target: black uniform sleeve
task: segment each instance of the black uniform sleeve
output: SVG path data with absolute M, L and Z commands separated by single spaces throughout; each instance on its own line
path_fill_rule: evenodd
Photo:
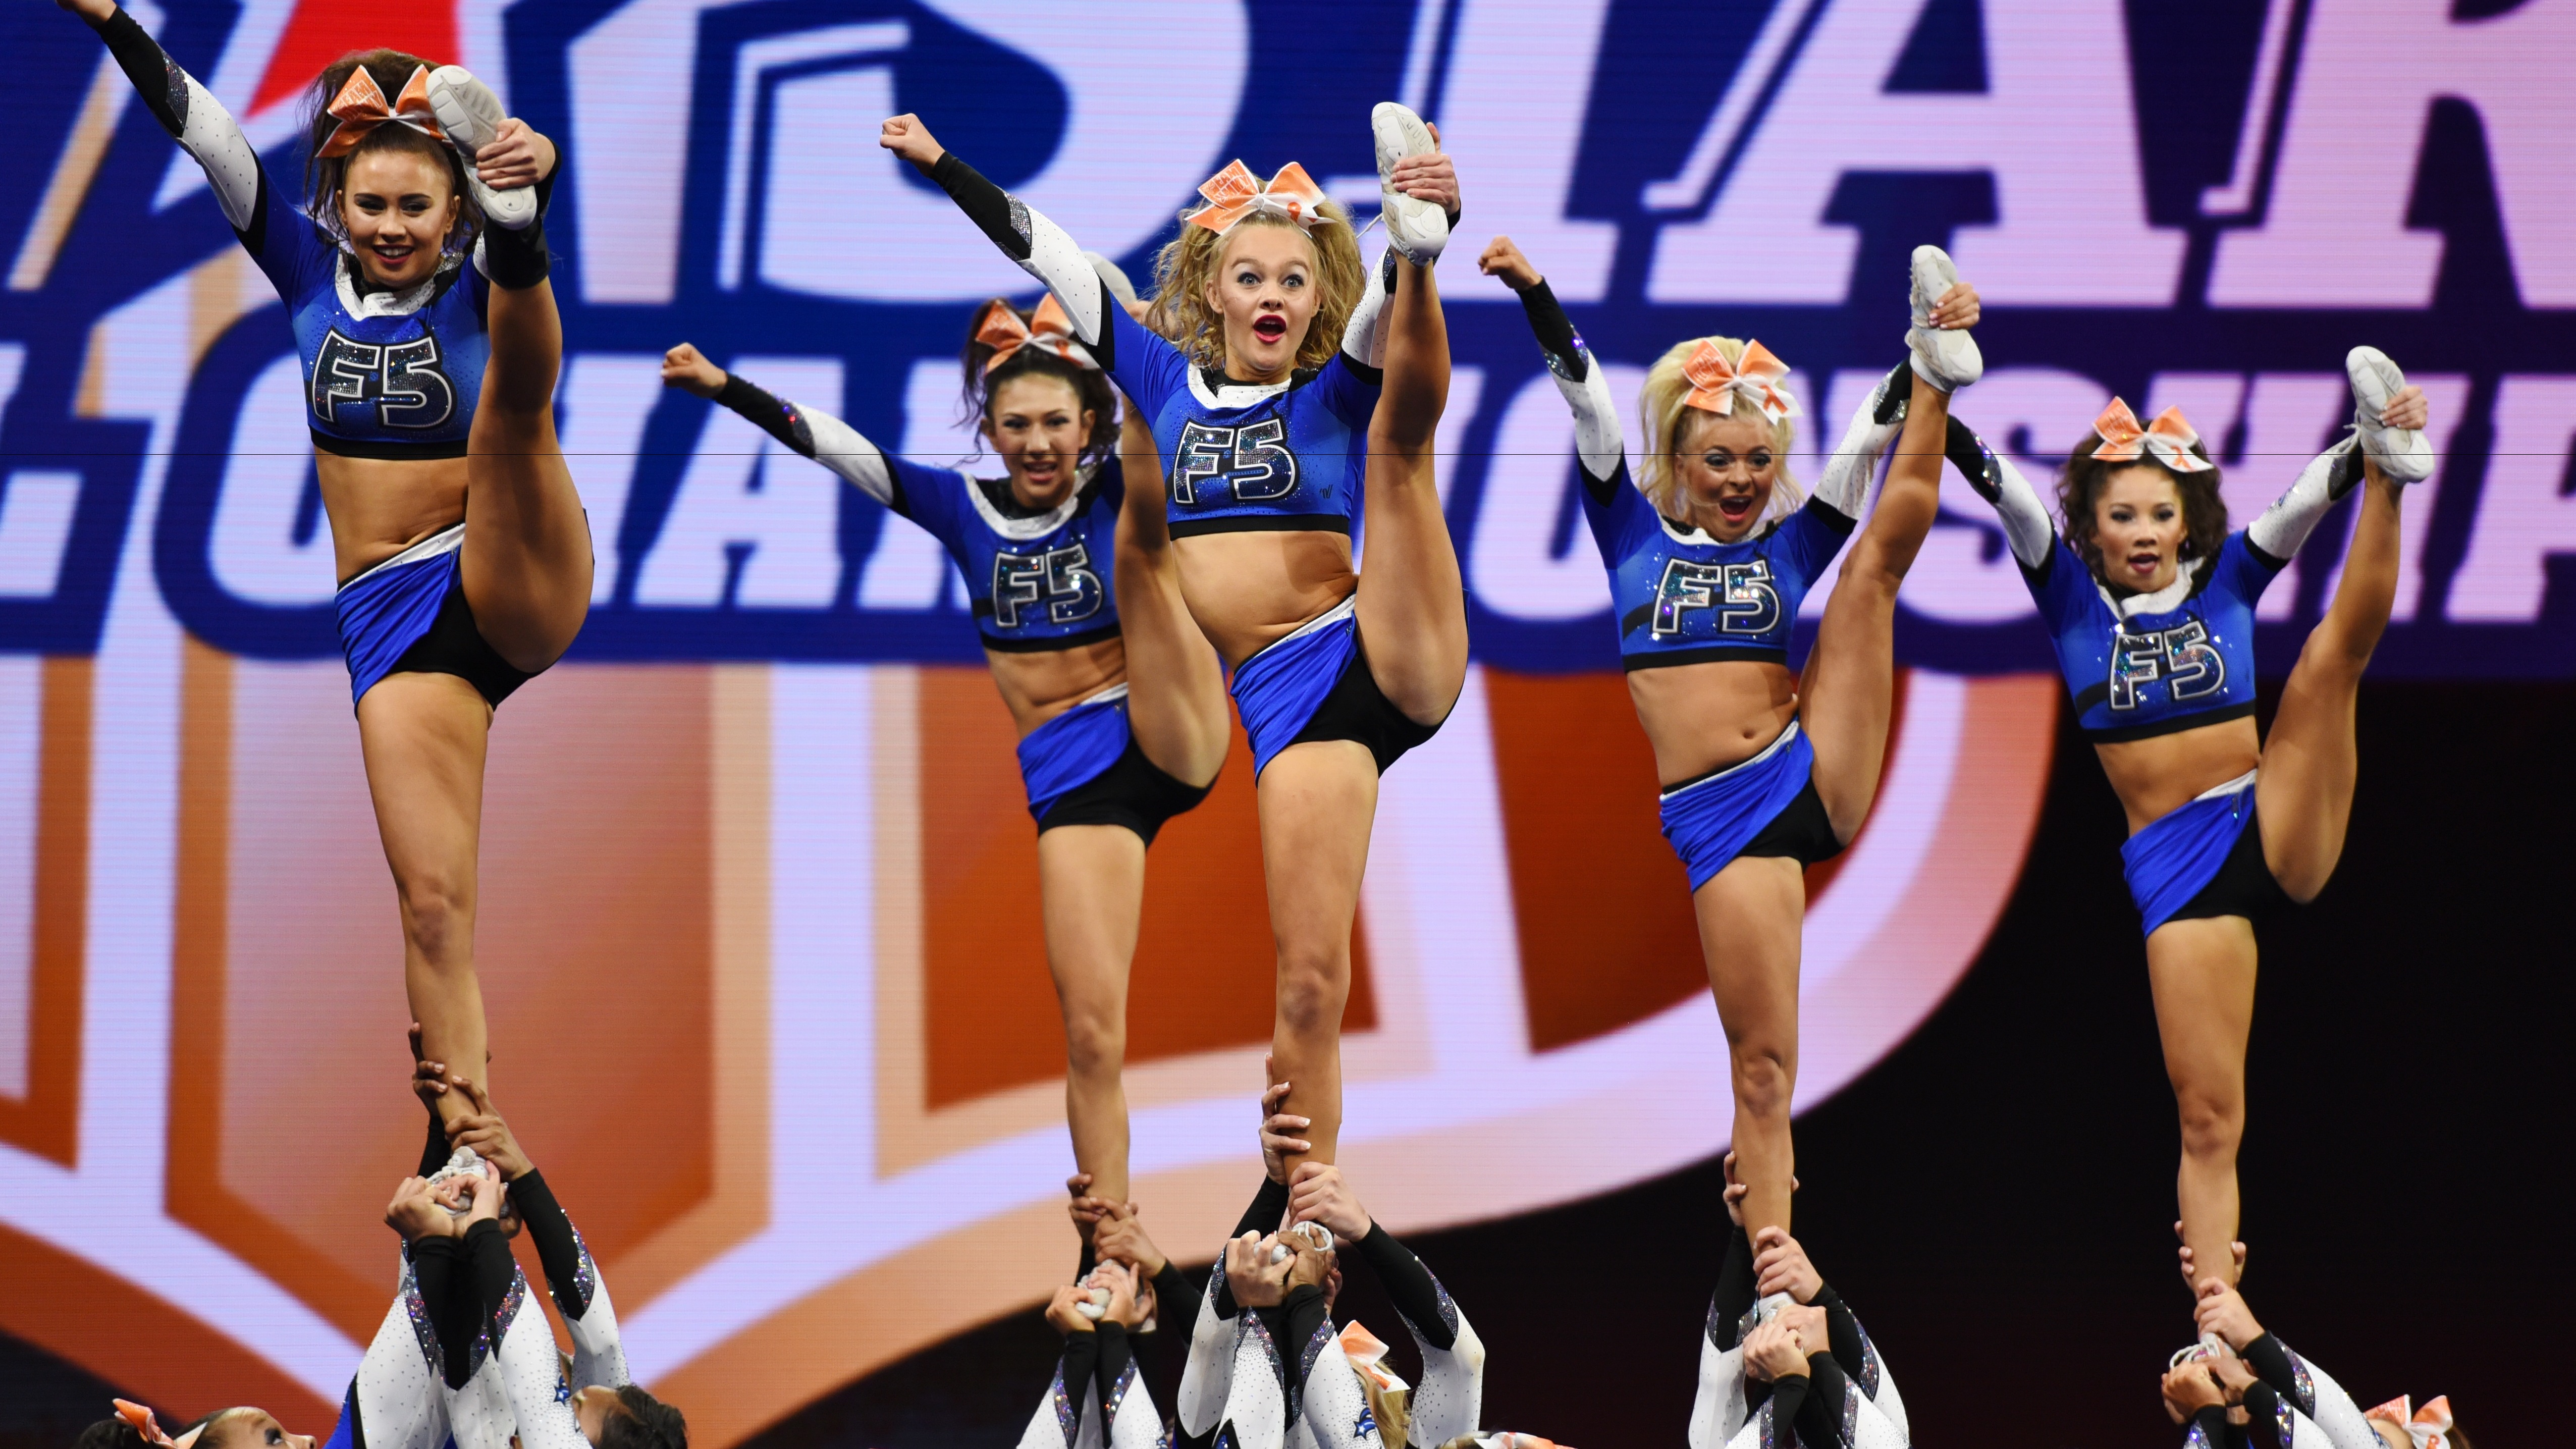
M 1850 1388 L 1849 1381 L 1830 1353 L 1821 1351 L 1808 1355 L 1809 1375 L 1794 1416 L 1800 1443 L 1823 1449 L 1842 1444 L 1841 1414 Z M 1775 1425 L 1783 1420 L 1775 1417 Z
M 1518 293 L 1531 329 L 1554 371 L 1571 381 L 1582 382 L 1587 378 L 1590 362 L 1588 354 L 1577 345 L 1577 334 L 1562 306 L 1554 296 L 1548 283 L 1543 279 L 1535 285 Z
M 1754 1257 L 1747 1232 L 1739 1225 L 1730 1224 L 1730 1237 L 1721 1262 L 1719 1276 L 1711 1307 L 1712 1317 L 1726 1329 L 1726 1344 L 1735 1342 L 1734 1327 L 1758 1300 L 1757 1281 L 1753 1271 Z
M 1100 1407 L 1104 1438 L 1106 1437 L 1117 1407 L 1117 1391 L 1120 1380 L 1127 1373 L 1132 1357 L 1132 1345 L 1125 1326 L 1104 1319 L 1098 1323 L 1092 1337 L 1097 1340 L 1093 1397 Z
M 1780 1444 L 1792 1442 L 1790 1432 L 1803 1414 L 1810 1386 L 1806 1375 L 1792 1375 L 1762 1386 L 1768 1390 L 1767 1399 L 1772 1411 L 1772 1442 Z M 1759 1402 L 1748 1393 L 1748 1407 L 1759 1412 Z M 1826 1445 L 1839 1444 L 1837 1438 L 1820 1441 Z
M 1327 1322 L 1329 1311 L 1321 1287 L 1307 1283 L 1291 1289 L 1277 1310 L 1262 1310 L 1265 1316 L 1274 1312 L 1278 1315 L 1274 1338 L 1288 1376 L 1287 1400 L 1293 1408 L 1303 1403 L 1307 1364 L 1306 1345 Z
M 417 1176 L 428 1178 L 444 1168 L 452 1154 L 441 1120 L 434 1110 L 428 1113 L 426 1136 Z
M 1174 1342 L 1185 1342 L 1195 1318 L 1199 1289 L 1193 1286 L 1182 1270 L 1167 1260 L 1163 1268 L 1152 1280 L 1157 1300 L 1159 1331 L 1179 1335 Z M 1222 1272 L 1221 1265 L 1211 1271 Z
M 1072 1331 L 1064 1335 L 1064 1352 L 1060 1367 L 1061 1382 L 1065 1393 L 1072 1402 L 1079 1404 L 1087 1394 L 1091 1394 L 1099 1359 L 1101 1335 L 1096 1328 L 1092 1331 Z
M 1863 1337 L 1855 1315 L 1829 1283 L 1820 1286 L 1811 1305 L 1823 1309 L 1826 1315 L 1833 1358 L 1847 1376 L 1858 1380 L 1864 1372 Z
M 187 96 L 183 74 L 142 26 L 120 7 L 104 20 L 89 22 L 154 116 L 174 139 L 184 130 Z
M 2297 1373 L 2284 1344 L 2274 1335 L 2267 1333 L 2245 1346 L 2242 1356 L 2262 1381 L 2280 1394 L 2287 1396 L 2304 1413 L 2313 1413 L 2313 1403 L 2302 1401 Z
M 1265 1174 L 1260 1188 L 1228 1240 L 1239 1238 L 1248 1232 L 1266 1234 L 1276 1230 L 1286 1210 L 1290 1195 L 1287 1185 L 1273 1181 Z M 1215 1305 L 1220 1317 L 1231 1318 L 1237 1314 L 1230 1287 L 1224 1280 L 1224 1264 L 1221 1256 L 1212 1269 L 1217 1279 Z
M 571 1223 L 540 1172 L 533 1170 L 510 1184 L 509 1194 L 536 1249 L 551 1295 L 567 1319 L 580 1319 L 588 1313 L 591 1295 L 581 1270 L 582 1250 Z
M 2206 1445 L 2210 1449 L 2227 1449 L 2238 1441 L 2237 1433 L 2228 1420 L 2226 1409 L 2222 1406 L 2210 1406 L 2197 1411 L 2187 1427 L 2186 1445 Z
M 1429 1345 L 1445 1351 L 1455 1346 L 1457 1326 L 1447 1310 L 1439 1284 L 1420 1259 L 1381 1225 L 1373 1225 L 1371 1231 L 1355 1243 L 1357 1253 L 1379 1277 L 1396 1309 Z
M 482 1326 L 466 1242 L 452 1237 L 423 1237 L 410 1246 L 415 1282 L 439 1348 L 448 1387 L 461 1389 L 471 1376 L 473 1344 Z

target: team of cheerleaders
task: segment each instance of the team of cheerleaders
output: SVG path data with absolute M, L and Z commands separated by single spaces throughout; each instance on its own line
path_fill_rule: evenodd
M 1047 1310 L 1067 1347 L 1024 1445 L 1543 1444 L 1479 1431 L 1483 1347 L 1437 1279 L 1363 1209 L 1336 1165 L 1351 932 L 1382 771 L 1434 735 L 1461 692 L 1468 651 L 1463 590 L 1432 467 L 1451 366 L 1433 266 L 1461 213 L 1457 179 L 1430 126 L 1392 103 L 1372 115 L 1388 250 L 1371 266 L 1349 216 L 1293 164 L 1264 182 L 1236 163 L 1213 179 L 1157 260 L 1153 298 L 900 115 L 880 135 L 1049 293 L 1033 313 L 987 303 L 965 344 L 964 391 L 1004 477 L 900 460 L 823 410 L 773 396 L 680 343 L 664 379 L 735 410 L 943 543 L 966 583 L 995 684 L 1014 718 L 1039 860 L 1046 950 L 1063 1009 L 1080 1267 Z M 2064 466 L 2055 507 L 1950 413 L 1980 372 L 1977 296 L 1934 247 L 1915 251 L 1906 351 L 1850 418 L 1810 492 L 1788 470 L 1799 406 L 1761 345 L 1718 336 L 1675 344 L 1645 378 L 1635 476 L 1606 380 L 1531 259 L 1498 237 L 1478 264 L 1516 293 L 1575 423 L 1583 513 L 1609 572 L 1627 681 L 1662 783 L 1662 827 L 1684 863 L 1732 1067 L 1731 1242 L 1708 1320 L 1691 1444 L 1904 1445 L 1908 1419 L 1880 1354 L 1789 1232 L 1803 868 L 1845 849 L 1869 814 L 1891 722 L 1895 596 L 1935 517 L 1945 457 L 1994 508 L 2056 645 L 2073 702 L 2132 826 L 2123 865 L 2143 919 L 2156 1011 L 2182 1123 L 2180 1251 L 2202 1335 L 2164 1378 L 2166 1405 L 2196 1443 L 2420 1449 L 2451 1439 L 2446 1402 L 2364 1412 L 2255 1323 L 2240 1295 L 2235 1171 L 2259 921 L 2320 891 L 2340 855 L 2354 786 L 2356 689 L 2394 598 L 2402 489 L 2430 472 L 2424 397 L 2375 349 L 2350 354 L 2355 425 L 2251 525 L 2232 532 L 2208 450 L 2176 410 L 2143 424 L 2116 400 Z M 428 1146 L 386 1214 L 405 1244 L 400 1289 L 351 1386 L 332 1442 L 383 1449 L 683 1449 L 684 1420 L 630 1381 L 598 1265 L 494 1109 L 473 947 L 481 783 L 493 709 L 570 647 L 591 598 L 592 541 L 551 420 L 562 345 L 542 221 L 563 157 L 464 70 L 384 49 L 341 58 L 314 80 L 306 175 L 282 191 L 227 112 L 111 0 L 57 0 L 92 24 L 166 130 L 203 167 L 227 222 L 286 302 L 306 373 L 317 472 L 341 581 L 336 603 L 369 785 L 399 904 Z M 1277 975 L 1259 1191 L 1201 1289 L 1154 1246 L 1129 1195 L 1123 1020 L 1148 850 L 1161 824 L 1205 798 L 1228 748 L 1227 692 L 1250 739 Z M 2254 721 L 2253 606 L 2330 506 L 2363 492 L 2344 572 L 2262 738 Z M 1330 1318 L 1344 1266 L 1357 1258 L 1382 1279 L 1420 1354 L 1409 1393 L 1371 1335 Z M 309 1443 L 255 1409 L 227 1409 L 177 1436 L 204 1449 Z M 1167 1319 L 1187 1353 L 1163 1419 L 1130 1340 Z M 1843 559 L 1803 673 L 1786 665 L 1791 621 L 1838 554 Z M 528 1237 L 576 1350 L 560 1357 L 510 1252 Z M 145 1409 L 127 1405 L 103 1440 L 171 1444 Z

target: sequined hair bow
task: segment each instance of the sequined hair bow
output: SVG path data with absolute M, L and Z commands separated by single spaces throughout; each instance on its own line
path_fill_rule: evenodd
M 428 66 L 417 66 L 401 90 L 398 100 L 390 104 L 366 66 L 357 66 L 325 111 L 339 122 L 318 153 L 324 160 L 346 155 L 375 129 L 389 122 L 407 126 L 434 139 L 445 140 L 427 95 Z
M 1730 362 L 1712 340 L 1703 339 L 1682 370 L 1693 388 L 1684 400 L 1688 406 L 1724 416 L 1732 416 L 1738 396 L 1750 402 L 1774 424 L 1801 411 L 1793 397 L 1778 385 L 1788 376 L 1788 367 L 1757 342 L 1747 341 L 1738 360 Z
M 987 304 L 976 326 L 975 340 L 994 350 L 982 369 L 987 375 L 1022 348 L 1033 345 L 1091 372 L 1101 370 L 1091 352 L 1074 338 L 1070 318 L 1051 294 L 1039 302 L 1031 321 L 1024 322 L 1010 303 L 997 298 Z
M 2115 397 L 2093 424 L 2103 443 L 2091 454 L 2094 459 L 2113 462 L 2135 462 L 2148 455 L 2175 473 L 2192 473 L 2210 470 L 2213 465 L 2192 450 L 2202 439 L 2177 407 L 2169 407 L 2143 428 L 2125 401 Z
M 1255 214 L 1277 215 L 1309 231 L 1316 225 L 1334 220 L 1322 211 L 1326 196 L 1298 163 L 1292 162 L 1280 168 L 1266 184 L 1260 181 L 1237 159 L 1198 188 L 1206 204 L 1186 216 L 1187 221 L 1222 236 Z
M 2420 1409 L 2411 1409 L 2410 1397 L 2402 1396 L 2365 1411 L 2365 1419 L 2384 1420 L 2405 1430 L 2415 1449 L 2449 1449 L 2449 1433 L 2455 1425 L 2446 1394 L 2430 1400 Z

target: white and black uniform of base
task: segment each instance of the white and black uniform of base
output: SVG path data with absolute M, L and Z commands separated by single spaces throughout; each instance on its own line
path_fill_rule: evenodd
M 2255 1449 L 2384 1449 L 2384 1445 L 2353 1400 L 2331 1376 L 2291 1351 L 2277 1336 L 2268 1333 L 2248 1344 L 2241 1356 L 2259 1379 L 2245 1391 L 2243 1402 L 2249 1416 L 2244 1439 Z M 2225 1441 L 2211 1441 L 2214 1449 Z
M 476 1222 L 463 1238 L 431 1238 L 414 1245 L 416 1262 L 448 1261 L 446 1292 L 424 1295 L 425 1311 L 438 1340 L 450 1349 L 441 1385 L 455 1449 L 514 1449 L 559 1449 L 589 1449 L 570 1402 L 574 1390 L 595 1385 L 621 1389 L 630 1381 L 615 1313 L 597 1265 L 540 1173 L 533 1171 L 509 1181 L 508 1201 L 537 1250 L 552 1296 L 575 1345 L 568 1379 L 543 1311 L 527 1302 L 528 1286 L 512 1255 L 508 1238 L 493 1221 Z
M 1129 1334 L 1123 1324 L 1102 1320 L 1090 1331 L 1070 1331 L 1053 1381 L 1019 1442 L 1020 1449 L 1158 1449 L 1165 1443 L 1164 1428 L 1133 1356 Z
M 1827 1314 L 1830 1349 L 1808 1355 L 1808 1375 L 1766 1384 L 1746 1379 L 1741 1344 L 1750 1332 L 1788 1302 L 1788 1294 L 1757 1298 L 1753 1251 L 1745 1229 L 1733 1225 L 1703 1334 L 1699 1382 L 1688 1433 L 1690 1449 L 1763 1449 L 1788 1442 L 1792 1432 L 1804 1449 L 1908 1449 L 1911 1433 L 1904 1405 L 1886 1365 L 1853 1312 L 1830 1284 L 1822 1284 L 1810 1303 Z
M 1243 1313 L 1232 1297 L 1219 1258 L 1199 1307 L 1178 1399 L 1181 1445 L 1232 1445 L 1242 1449 L 1325 1449 L 1384 1444 L 1357 1373 L 1341 1346 L 1320 1288 L 1300 1287 L 1277 1307 Z M 1434 1275 L 1386 1229 L 1379 1225 L 1363 1238 L 1337 1245 L 1341 1263 L 1363 1260 L 1378 1274 L 1421 1354 L 1422 1372 L 1409 1400 L 1408 1444 L 1434 1447 L 1477 1431 L 1485 1352 L 1472 1327 Z M 1287 1211 L 1288 1189 L 1266 1178 L 1232 1236 L 1277 1230 Z

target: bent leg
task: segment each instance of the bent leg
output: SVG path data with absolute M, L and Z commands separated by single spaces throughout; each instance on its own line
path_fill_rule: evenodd
M 2287 681 L 2261 760 L 2256 804 L 2267 864 L 2290 898 L 2305 903 L 2321 891 L 2341 857 L 2357 775 L 2356 710 L 2359 683 L 2391 613 L 2398 575 L 2400 489 L 2370 464 L 2345 569 L 2325 618 L 2312 631 Z
M 2257 952 L 2251 923 L 2239 916 L 2168 922 L 2149 936 L 2146 943 L 2155 1010 L 2164 1057 L 2178 1108 L 2182 1148 L 2177 1192 L 2184 1241 L 2200 1274 L 2233 1262 L 2231 1248 L 2240 1222 L 2236 1161 L 2245 1123 L 2245 1058 L 2254 1001 Z
M 1145 846 L 1135 833 L 1118 825 L 1063 826 L 1039 834 L 1038 850 L 1046 949 L 1065 1025 L 1067 1056 L 1066 1108 L 1077 1168 L 1092 1177 L 1091 1194 L 1124 1203 L 1128 1191 L 1129 1123 L 1122 1081 L 1129 971 L 1137 940 L 1145 871 Z
M 1342 1115 L 1339 1035 L 1351 977 L 1351 936 L 1379 787 L 1374 758 L 1366 747 L 1351 741 L 1314 741 L 1290 746 L 1272 759 L 1256 785 L 1265 881 L 1277 955 L 1277 1013 L 1272 1051 L 1275 1079 L 1292 1084 L 1283 1111 L 1311 1118 L 1309 1153 L 1291 1160 L 1335 1161 Z
M 1450 384 L 1450 355 L 1445 323 L 1431 269 L 1398 262 L 1398 286 L 1385 304 L 1387 332 L 1383 385 L 1369 429 L 1365 479 L 1363 567 L 1357 591 L 1356 615 L 1371 674 L 1384 696 L 1414 723 L 1430 725 L 1445 719 L 1463 687 L 1468 645 L 1461 571 L 1440 502 L 1434 465 L 1438 427 Z
M 423 1054 L 488 1087 L 488 1036 L 474 959 L 480 810 L 491 709 L 466 680 L 446 674 L 401 673 L 388 676 L 368 691 L 357 708 L 362 752 L 384 851 L 395 882 L 405 945 L 405 984 L 410 1011 L 422 1029 Z M 438 1102 L 442 1116 L 452 1118 L 470 1110 L 462 1095 L 450 1092 Z
M 1906 419 L 1875 508 L 1845 558 L 1802 679 L 1801 723 L 1815 751 L 1814 783 L 1839 840 L 1848 845 L 1865 821 L 1881 779 L 1893 702 L 1893 617 L 1898 589 L 1936 517 L 1950 396 L 1913 374 Z
M 1131 411 L 1125 432 L 1129 445 L 1122 448 L 1129 493 L 1116 529 L 1115 582 L 1129 686 L 1129 719 L 1139 748 L 1155 766 L 1194 788 L 1211 784 L 1223 763 L 1230 739 L 1225 681 L 1219 657 L 1189 612 L 1181 588 L 1179 568 L 1162 515 L 1160 474 L 1151 439 Z M 1141 452 L 1133 443 L 1143 433 Z
M 513 667 L 530 672 L 545 668 L 570 647 L 586 616 L 592 584 L 593 552 L 588 523 L 557 438 L 552 403 L 563 343 L 550 281 L 525 289 L 491 288 L 488 310 L 490 353 L 468 445 L 468 501 L 460 570 L 468 604 L 481 634 Z
M 1694 892 L 1693 902 L 1711 986 L 1729 1048 L 1735 1114 L 1732 1141 L 1739 1179 L 1749 1186 L 1741 1211 L 1748 1234 L 1769 1226 L 1789 1229 L 1795 1161 L 1790 1121 L 1797 1062 L 1800 941 L 1805 898 L 1802 868 L 1796 860 L 1782 857 L 1739 857 Z

